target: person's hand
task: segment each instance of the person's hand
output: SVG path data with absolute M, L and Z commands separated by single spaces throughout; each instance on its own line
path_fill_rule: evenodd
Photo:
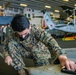
M 66 56 L 60 55 L 59 57 L 60 63 L 62 67 L 62 68 L 66 68 L 68 70 L 75 71 L 76 70 L 76 66 L 75 62 L 67 58 Z
M 6 64 L 11 65 L 12 61 L 12 58 L 9 56 L 8 55 L 5 59 L 5 63 L 8 63 Z

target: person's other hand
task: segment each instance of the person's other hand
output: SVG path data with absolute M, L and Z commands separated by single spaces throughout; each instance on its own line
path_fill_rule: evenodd
M 67 58 L 66 56 L 60 55 L 59 57 L 60 63 L 62 67 L 62 68 L 66 68 L 68 70 L 75 71 L 76 70 L 76 66 L 75 62 Z
M 12 61 L 12 58 L 9 56 L 8 55 L 5 59 L 5 63 L 8 63 L 6 64 L 11 65 Z

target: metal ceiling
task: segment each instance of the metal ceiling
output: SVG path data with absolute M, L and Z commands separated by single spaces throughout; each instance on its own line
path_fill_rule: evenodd
M 63 18 L 63 17 L 66 18 L 66 14 L 62 11 L 68 9 L 74 9 L 74 4 L 76 4 L 76 0 L 70 0 L 67 2 L 62 1 L 64 0 L 0 0 L 0 6 L 5 6 L 5 8 L 9 7 L 12 8 L 19 9 L 23 10 L 25 8 L 21 6 L 20 7 L 20 3 L 27 4 L 28 6 L 26 7 L 37 10 L 41 10 L 45 9 L 45 5 L 51 6 L 51 8 L 50 9 L 46 9 L 47 11 L 51 11 L 54 12 L 54 10 L 59 10 L 60 12 L 60 17 Z M 70 11 L 69 14 L 71 13 Z
M 67 6 L 73 8 L 74 8 L 74 4 L 76 3 L 76 0 L 69 0 L 69 2 L 63 2 L 63 0 L 0 0 L 0 5 L 3 5 L 1 6 L 6 5 L 4 6 L 9 7 L 22 9 L 25 7 L 21 7 L 20 4 L 21 3 L 27 4 L 28 6 L 27 7 L 34 9 L 43 10 L 45 5 L 51 6 L 51 8 L 46 10 L 54 11 L 55 9 L 60 10 L 61 10 L 63 9 L 59 6 Z

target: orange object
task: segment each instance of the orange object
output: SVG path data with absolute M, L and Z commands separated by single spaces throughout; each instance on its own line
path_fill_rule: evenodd
M 64 41 L 75 40 L 76 38 L 76 36 L 70 36 L 72 37 L 67 37 L 61 39 Z

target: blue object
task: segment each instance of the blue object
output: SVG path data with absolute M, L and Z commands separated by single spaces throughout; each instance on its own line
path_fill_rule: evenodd
M 13 16 L 0 16 L 0 25 L 2 25 L 11 24 L 11 22 L 13 18 Z

